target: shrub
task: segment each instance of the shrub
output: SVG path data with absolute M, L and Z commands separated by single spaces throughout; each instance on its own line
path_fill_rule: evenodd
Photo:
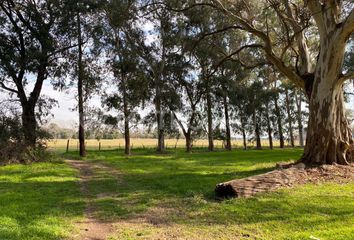
M 40 129 L 37 134 L 39 141 L 38 139 L 37 143 L 35 147 L 28 147 L 25 143 L 20 118 L 17 116 L 11 116 L 2 115 L 0 118 L 0 164 L 2 165 L 14 163 L 19 163 L 26 164 L 34 162 L 45 161 L 52 159 L 51 154 L 47 151 L 44 139 L 50 137 L 48 133 Z

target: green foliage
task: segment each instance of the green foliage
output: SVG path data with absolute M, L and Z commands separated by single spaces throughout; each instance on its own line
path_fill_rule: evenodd
M 29 163 L 43 161 L 49 161 L 53 159 L 53 157 L 46 149 L 44 142 L 49 136 L 48 132 L 41 129 L 35 130 L 38 137 L 37 142 L 35 146 L 27 146 L 25 142 L 22 125 L 20 119 L 17 115 L 9 116 L 4 114 L 0 114 L 0 165 L 4 164 L 15 163 Z

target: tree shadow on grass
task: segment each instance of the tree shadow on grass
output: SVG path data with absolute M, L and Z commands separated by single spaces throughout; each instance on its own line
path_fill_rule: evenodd
M 25 239 L 39 239 L 48 240 L 61 239 L 67 236 L 72 228 L 72 221 L 82 217 L 84 206 L 84 200 L 81 195 L 78 184 L 75 180 L 60 180 L 61 177 L 71 177 L 72 172 L 61 169 L 60 173 L 53 170 L 38 169 L 33 172 L 27 170 L 31 166 L 18 166 L 19 170 L 1 168 L 0 171 L 2 175 L 0 182 L 0 239 L 12 240 Z M 16 178 L 12 177 L 17 174 Z

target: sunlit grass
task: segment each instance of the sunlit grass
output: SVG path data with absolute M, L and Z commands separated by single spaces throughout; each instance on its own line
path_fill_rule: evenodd
M 46 240 L 63 239 L 71 235 L 74 231 L 74 227 L 73 222 L 82 218 L 84 204 L 78 185 L 75 171 L 64 164 L 56 163 L 39 163 L 31 165 L 16 165 L 0 167 L 0 239 L 5 240 Z
M 152 150 L 138 150 L 133 156 L 125 157 L 121 151 L 90 152 L 87 160 L 96 161 L 106 164 L 120 171 L 118 184 L 115 178 L 98 179 L 90 184 L 90 190 L 96 194 L 107 193 L 105 197 L 97 199 L 95 203 L 98 210 L 97 214 L 99 218 L 119 221 L 116 233 L 112 235 L 114 239 L 169 239 L 176 235 L 183 239 L 310 239 L 310 237 L 322 239 L 351 239 L 354 233 L 353 225 L 354 221 L 354 183 L 346 185 L 340 185 L 332 183 L 316 185 L 308 185 L 297 187 L 293 189 L 284 189 L 274 193 L 263 194 L 251 199 L 236 199 L 219 202 L 214 199 L 214 187 L 218 183 L 232 179 L 250 176 L 272 170 L 277 162 L 295 160 L 301 156 L 302 149 L 276 150 L 219 152 L 211 153 L 201 151 L 187 154 L 180 150 L 157 156 Z M 141 223 L 140 218 L 146 219 Z
M 99 219 L 112 221 L 117 228 L 110 239 L 120 240 L 129 239 L 191 239 L 195 240 L 218 239 L 328 239 L 351 240 L 354 233 L 354 183 L 343 185 L 332 183 L 315 185 L 311 184 L 260 195 L 247 199 L 233 199 L 220 202 L 214 199 L 214 187 L 218 183 L 232 179 L 250 176 L 272 170 L 276 162 L 296 160 L 303 154 L 301 149 L 249 151 L 236 150 L 231 152 L 208 152 L 201 150 L 188 154 L 181 150 L 174 150 L 164 154 L 155 154 L 153 149 L 135 150 L 133 156 L 125 157 L 122 150 L 100 151 L 89 151 L 88 157 L 83 160 L 101 163 L 117 170 L 109 173 L 103 169 L 96 169 L 92 178 L 88 183 L 89 195 L 95 209 L 94 215 Z M 38 240 L 71 239 L 77 231 L 73 223 L 83 218 L 84 198 L 80 192 L 76 171 L 62 163 L 38 163 L 30 165 L 13 165 L 0 168 L 0 239 L 13 240 Z M 79 158 L 74 150 L 65 156 L 71 158 Z

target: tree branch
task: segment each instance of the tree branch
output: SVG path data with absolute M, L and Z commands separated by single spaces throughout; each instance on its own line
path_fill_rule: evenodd
M 343 83 L 347 80 L 354 79 L 354 73 L 350 73 L 350 74 L 343 75 L 343 74 L 340 76 L 339 81 L 341 81 Z
M 0 82 L 0 84 L 1 88 L 2 88 L 13 93 L 19 94 L 18 93 L 18 91 L 14 89 L 8 87 L 2 82 Z
M 342 24 L 341 30 L 343 31 L 341 33 L 342 41 L 347 42 L 350 36 L 354 31 L 354 8 L 350 13 L 346 19 Z
M 306 0 L 305 3 L 308 7 L 315 21 L 319 31 L 320 35 L 323 37 L 326 35 L 324 19 L 323 18 L 322 6 L 320 2 L 317 0 Z

